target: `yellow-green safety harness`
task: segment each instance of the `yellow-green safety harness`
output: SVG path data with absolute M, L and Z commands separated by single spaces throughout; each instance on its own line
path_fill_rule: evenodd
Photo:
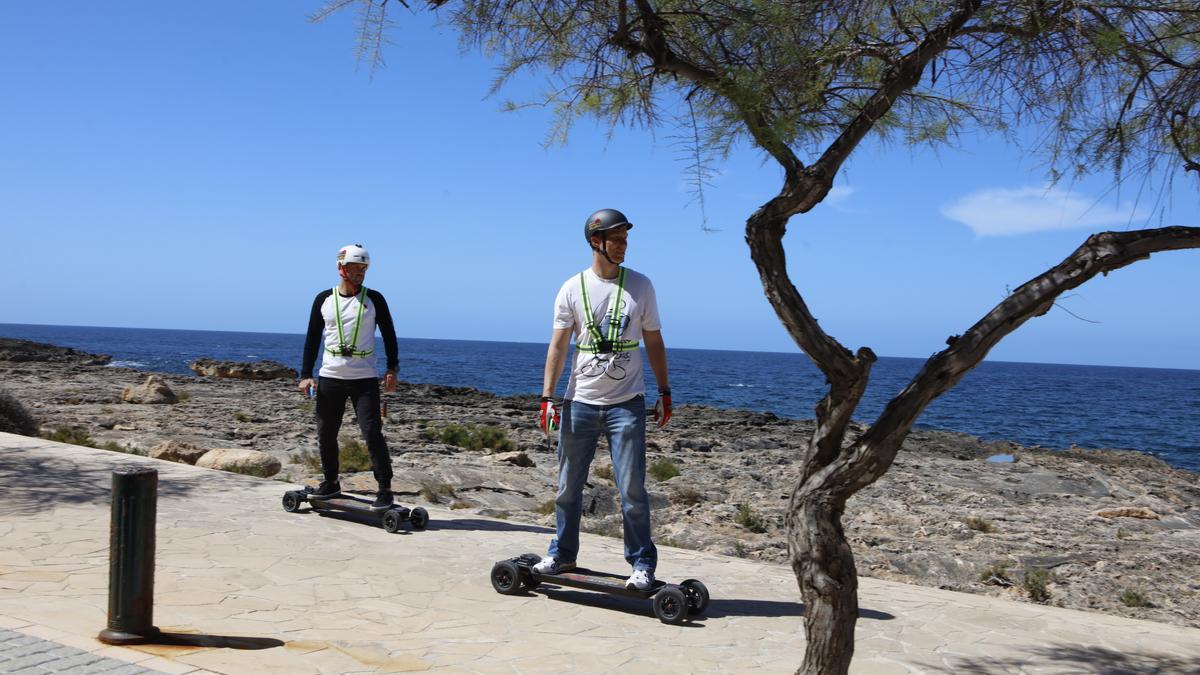
M 358 297 L 359 306 L 351 339 L 352 348 L 348 350 L 344 334 L 340 310 L 340 294 L 337 287 L 333 287 L 333 296 L 339 340 L 339 349 L 326 347 L 327 352 L 336 356 L 345 356 L 364 357 L 372 354 L 374 350 L 361 350 L 357 348 L 358 340 L 367 293 L 367 288 L 362 286 Z
M 580 285 L 586 324 L 587 342 L 582 343 L 577 340 L 576 349 L 582 352 L 592 354 L 634 351 L 640 346 L 637 340 L 619 340 L 620 329 L 619 312 L 623 296 L 623 288 L 627 270 L 620 266 L 617 279 L 617 291 L 610 308 L 607 336 L 601 335 L 593 314 L 587 290 L 585 272 L 580 272 Z

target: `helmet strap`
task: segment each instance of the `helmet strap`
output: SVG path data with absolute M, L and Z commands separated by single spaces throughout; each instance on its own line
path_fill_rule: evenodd
M 599 233 L 601 241 L 601 247 L 592 246 L 594 251 L 599 251 L 604 258 L 611 264 L 615 266 L 619 264 L 617 262 L 613 261 L 607 252 L 607 243 L 608 239 L 606 230 Z

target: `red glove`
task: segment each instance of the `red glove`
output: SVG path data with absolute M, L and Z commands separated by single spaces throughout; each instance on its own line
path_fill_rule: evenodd
M 657 423 L 657 426 L 661 428 L 665 426 L 672 416 L 672 408 L 671 395 L 669 390 L 659 391 L 659 398 L 655 404 L 653 411 L 653 417 Z
M 559 429 L 560 421 L 560 414 L 551 397 L 542 397 L 540 409 L 539 422 L 539 426 L 547 437 L 548 436 Z

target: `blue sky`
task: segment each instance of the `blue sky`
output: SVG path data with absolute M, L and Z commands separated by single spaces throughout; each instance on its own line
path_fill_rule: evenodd
M 779 351 L 796 349 L 764 298 L 743 238 L 744 219 L 779 188 L 779 171 L 748 148 L 732 154 L 706 195 L 711 232 L 703 231 L 670 130 L 608 129 L 581 120 L 566 147 L 542 147 L 551 122 L 547 110 L 501 111 L 502 97 L 486 98 L 495 67 L 477 53 L 460 51 L 455 34 L 425 14 L 400 14 L 386 68 L 373 74 L 355 66 L 352 12 L 317 25 L 306 19 L 322 2 L 115 3 L 4 3 L 0 8 L 0 225 L 4 244 L 0 322 L 302 333 L 313 294 L 335 283 L 334 254 L 345 243 L 362 242 L 374 256 L 367 283 L 389 297 L 401 336 L 541 342 L 549 335 L 551 302 L 560 283 L 590 260 L 579 230 L 588 213 L 602 207 L 621 208 L 635 223 L 627 263 L 655 280 L 668 346 Z M 1176 175 L 1174 195 L 1140 194 L 1136 183 L 1112 192 L 1106 177 L 1048 187 L 1037 159 L 994 138 L 970 133 L 957 148 L 934 152 L 867 140 L 839 178 L 832 198 L 788 226 L 789 271 L 824 327 L 851 349 L 867 345 L 883 356 L 926 357 L 975 322 L 1011 289 L 1065 258 L 1092 230 L 1199 224 L 1196 180 Z M 1060 304 L 1087 322 L 1058 309 L 1030 322 L 992 351 L 993 360 L 1200 368 L 1199 253 L 1175 251 L 1090 282 Z M 525 79 L 507 93 L 517 98 L 537 88 Z

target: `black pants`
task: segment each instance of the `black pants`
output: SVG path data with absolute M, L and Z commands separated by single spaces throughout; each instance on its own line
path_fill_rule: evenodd
M 318 380 L 316 400 L 316 418 L 319 448 L 325 480 L 331 482 L 337 481 L 339 472 L 339 454 L 338 435 L 342 424 L 347 398 L 351 401 L 355 411 L 362 436 L 367 445 L 375 478 L 382 490 L 389 490 L 393 474 L 389 451 L 383 435 L 380 408 L 380 390 L 378 378 L 341 380 L 322 376 Z

